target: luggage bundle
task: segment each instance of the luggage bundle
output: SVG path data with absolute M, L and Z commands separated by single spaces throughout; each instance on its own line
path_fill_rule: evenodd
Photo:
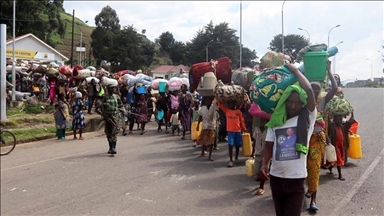
M 285 66 L 278 67 L 265 71 L 258 76 L 257 76 L 253 83 L 254 87 L 251 92 L 251 97 L 255 103 L 259 105 L 260 109 L 269 114 L 273 113 L 274 109 L 283 93 L 287 87 L 295 83 L 297 80 L 294 74 L 292 74 L 290 70 Z
M 243 87 L 238 85 L 226 85 L 220 81 L 219 81 L 217 86 L 215 87 L 214 92 L 215 98 L 221 103 L 227 107 L 229 107 L 234 106 L 232 105 L 239 106 L 248 103 L 250 103 L 250 100 L 247 94 L 247 93 Z
M 341 115 L 343 116 L 348 115 L 354 111 L 353 108 L 349 102 L 345 99 L 344 99 L 337 97 L 333 97 L 326 105 L 325 110 L 331 114 L 332 115 Z
M 182 79 L 177 77 L 172 77 L 168 82 L 168 90 L 171 91 L 171 92 L 180 90 L 181 86 L 184 84 Z

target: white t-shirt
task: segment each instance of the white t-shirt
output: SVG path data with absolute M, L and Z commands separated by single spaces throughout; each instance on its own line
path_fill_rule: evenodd
M 207 106 L 202 106 L 200 110 L 198 112 L 199 115 L 202 116 L 202 129 L 205 130 L 207 129 L 214 130 L 216 129 L 216 123 L 217 125 L 216 118 L 216 112 L 218 109 L 218 107 L 216 103 L 212 103 L 211 107 L 208 110 Z
M 171 115 L 171 119 L 172 125 L 180 125 L 179 115 L 178 111 L 177 113 Z
M 268 128 L 266 138 L 266 142 L 274 142 L 273 149 L 272 160 L 272 164 L 270 170 L 270 175 L 277 177 L 289 179 L 293 179 L 306 178 L 307 176 L 306 161 L 307 163 L 307 155 L 300 153 L 295 150 L 298 116 L 286 120 L 286 123 L 278 127 Z M 307 142 L 307 146 L 309 146 L 309 142 L 314 128 L 314 124 L 316 119 L 317 110 L 316 109 L 312 112 L 309 112 L 309 126 Z M 291 134 L 292 130 L 295 133 Z

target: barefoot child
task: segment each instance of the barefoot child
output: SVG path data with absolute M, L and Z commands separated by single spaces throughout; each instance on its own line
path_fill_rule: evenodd
M 172 112 L 171 118 L 172 128 L 172 133 L 174 137 L 175 135 L 176 129 L 178 133 L 178 136 L 180 136 L 180 126 L 179 111 L 178 113 L 177 109 L 173 109 Z
M 223 110 L 226 116 L 226 128 L 228 132 L 227 137 L 228 135 L 229 154 L 230 162 L 229 160 L 228 167 L 233 167 L 233 147 L 235 147 L 236 151 L 235 159 L 235 163 L 239 164 L 240 162 L 238 158 L 239 152 L 239 150 L 242 145 L 242 139 L 241 132 L 245 132 L 247 131 L 242 113 L 239 109 L 236 108 L 236 102 L 234 101 L 230 102 L 229 100 L 228 104 L 228 108 L 226 107 L 218 101 L 217 101 L 219 108 Z
M 335 146 L 337 158 L 337 161 L 328 168 L 330 174 L 333 174 L 332 170 L 333 166 L 337 166 L 338 174 L 338 179 L 342 181 L 345 181 L 341 173 L 341 166 L 345 165 L 345 161 L 346 153 L 345 149 L 349 147 L 349 140 L 348 133 L 351 126 L 355 121 L 353 115 L 354 114 L 352 114 L 350 119 L 346 122 L 343 124 L 342 119 L 343 121 L 343 116 L 339 115 L 334 116 L 333 121 L 329 125 L 328 133 L 331 143 Z
M 217 124 L 216 119 L 217 119 L 216 114 L 216 112 L 218 109 L 216 102 L 217 101 L 212 98 L 208 98 L 208 97 L 203 99 L 203 105 L 199 111 L 199 115 L 198 124 L 195 131 L 199 131 L 199 125 L 202 120 L 203 124 L 202 131 L 198 139 L 197 144 L 202 146 L 202 150 L 201 157 L 205 156 L 205 152 L 207 147 L 209 147 L 209 155 L 208 160 L 213 161 L 212 154 L 213 147 L 215 143 L 216 135 L 216 128 Z

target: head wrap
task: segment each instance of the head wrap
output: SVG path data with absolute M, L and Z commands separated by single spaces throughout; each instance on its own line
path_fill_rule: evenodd
M 302 105 L 305 106 L 307 102 L 307 95 L 304 89 L 297 83 L 287 87 L 278 102 L 277 106 L 276 106 L 274 111 L 271 116 L 270 121 L 264 126 L 271 127 L 275 127 L 283 125 L 286 122 L 287 118 L 287 112 L 285 104 L 285 102 L 294 90 L 295 91 L 299 94 L 300 101 L 304 104 Z

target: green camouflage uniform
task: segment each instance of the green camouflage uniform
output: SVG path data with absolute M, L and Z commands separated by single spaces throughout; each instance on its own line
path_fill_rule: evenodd
M 119 132 L 118 123 L 119 109 L 123 108 L 123 105 L 121 101 L 120 97 L 114 94 L 112 96 L 108 94 L 104 94 L 106 95 L 103 95 L 102 99 L 98 101 L 98 108 L 100 108 L 103 116 L 105 120 L 105 130 L 104 130 L 108 140 L 110 148 L 116 148 L 116 144 L 117 140 L 116 134 Z

